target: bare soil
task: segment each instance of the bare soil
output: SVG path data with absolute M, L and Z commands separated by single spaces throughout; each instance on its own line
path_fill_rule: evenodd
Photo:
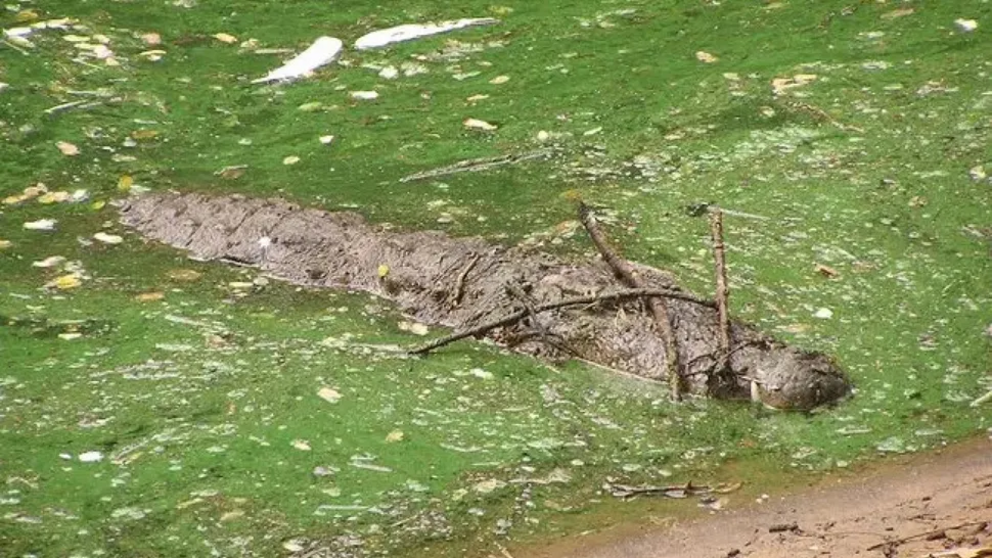
M 722 510 L 700 519 L 635 534 L 623 529 L 573 539 L 542 548 L 513 551 L 515 558 L 718 558 L 739 556 L 752 558 L 873 557 L 983 556 L 988 554 L 938 554 L 954 549 L 973 549 L 992 545 L 992 442 L 985 438 L 931 454 L 896 460 L 839 478 L 831 478 L 811 487 L 758 503 Z
M 405 313 L 424 323 L 468 330 L 526 308 L 615 291 L 622 286 L 603 262 L 569 262 L 545 253 L 491 244 L 480 238 L 452 238 L 435 231 L 401 233 L 374 226 L 355 213 L 322 211 L 282 201 L 163 192 L 128 199 L 121 208 L 122 222 L 149 238 L 186 250 L 199 259 L 224 261 L 255 267 L 279 279 L 302 285 L 365 291 L 392 301 Z M 683 376 L 692 393 L 727 398 L 756 398 L 776 408 L 807 409 L 842 398 L 851 391 L 848 379 L 830 357 L 785 345 L 744 323 L 731 323 L 728 379 L 714 389 L 715 366 L 720 360 L 719 324 L 715 307 L 679 289 L 673 278 L 658 269 L 634 265 L 644 288 L 670 290 L 669 316 Z M 542 358 L 559 359 L 577 357 L 618 371 L 666 382 L 666 347 L 642 298 L 602 300 L 580 306 L 560 308 L 484 332 L 493 341 Z

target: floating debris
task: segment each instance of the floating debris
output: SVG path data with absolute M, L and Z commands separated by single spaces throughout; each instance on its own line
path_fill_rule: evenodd
M 29 222 L 23 223 L 23 228 L 29 230 L 37 230 L 50 231 L 54 230 L 58 220 L 50 219 L 40 219 L 40 220 Z
M 707 52 L 703 51 L 696 51 L 695 56 L 700 62 L 707 63 L 713 63 L 718 62 L 719 58 Z
M 104 459 L 104 454 L 98 451 L 90 451 L 82 453 L 78 457 L 78 461 L 86 463 L 98 462 Z
M 955 25 L 959 31 L 966 33 L 973 31 L 978 28 L 978 22 L 972 19 L 966 19 L 960 18 L 955 20 Z
M 468 18 L 450 21 L 443 21 L 438 23 L 418 24 L 406 24 L 372 32 L 360 37 L 355 43 L 355 48 L 363 50 L 379 48 L 392 44 L 470 27 L 498 24 L 500 20 L 493 18 Z
M 317 69 L 334 61 L 340 54 L 343 48 L 343 42 L 337 38 L 322 36 L 317 39 L 310 47 L 278 68 L 270 72 L 264 77 L 252 81 L 253 84 L 268 83 L 278 81 L 290 81 L 311 75 Z
M 498 126 L 485 121 L 473 118 L 468 118 L 463 121 L 463 125 L 467 128 L 471 129 L 475 129 L 485 131 L 493 131 L 498 129 Z
M 120 236 L 106 233 L 102 232 L 99 232 L 93 235 L 94 239 L 103 243 L 108 244 L 114 245 L 122 243 L 124 239 Z
M 334 389 L 329 387 L 323 387 L 316 393 L 319 397 L 330 403 L 337 403 L 342 397 L 341 393 Z

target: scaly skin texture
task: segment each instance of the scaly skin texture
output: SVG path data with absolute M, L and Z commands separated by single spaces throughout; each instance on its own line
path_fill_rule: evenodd
M 121 208 L 122 222 L 149 238 L 190 252 L 195 257 L 208 260 L 234 260 L 295 284 L 365 291 L 392 301 L 420 322 L 465 330 L 520 308 L 519 299 L 506 291 L 513 285 L 538 304 L 621 288 L 605 265 L 568 262 L 547 254 L 493 245 L 479 238 L 450 238 L 439 232 L 396 233 L 379 230 L 355 213 L 334 213 L 305 208 L 279 200 L 259 200 L 239 196 L 211 197 L 199 194 L 155 193 L 127 200 Z M 731 382 L 707 388 L 707 378 L 716 362 L 719 349 L 717 314 L 711 306 L 673 298 L 668 303 L 679 357 L 691 393 L 729 399 L 747 399 L 755 382 L 761 401 L 775 408 L 805 410 L 836 401 L 850 392 L 849 380 L 828 357 L 786 346 L 740 322 L 731 323 Z M 560 359 L 574 356 L 647 378 L 665 380 L 666 350 L 641 300 L 560 309 L 540 315 L 540 327 L 526 320 L 486 333 L 491 339 L 537 357 Z M 635 265 L 647 288 L 678 288 L 673 279 L 657 269 Z M 461 291 L 460 301 L 454 305 L 452 293 Z

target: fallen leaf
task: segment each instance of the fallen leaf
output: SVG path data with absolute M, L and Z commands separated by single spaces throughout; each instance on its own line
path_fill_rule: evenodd
M 152 62 L 156 62 L 162 59 L 167 53 L 165 50 L 148 50 L 148 51 L 139 52 L 138 56 L 142 57 Z
M 19 24 L 32 22 L 38 20 L 40 15 L 34 10 L 26 9 L 20 11 L 16 14 L 14 18 L 14 22 Z
M 480 130 L 487 131 L 493 131 L 499 128 L 497 126 L 485 121 L 473 118 L 468 118 L 463 121 L 463 125 L 467 128 Z
M 46 287 L 55 288 L 61 290 L 67 290 L 76 288 L 81 285 L 81 280 L 79 275 L 75 273 L 72 273 L 64 275 L 58 277 L 54 280 L 46 284 Z
M 312 448 L 307 440 L 297 439 L 291 442 L 292 447 L 298 450 L 305 451 L 311 451 Z
M 32 267 L 43 268 L 51 268 L 56 267 L 60 265 L 66 261 L 66 258 L 62 256 L 51 256 L 39 261 L 32 262 Z
M 23 229 L 34 230 L 44 230 L 49 231 L 54 230 L 57 223 L 57 221 L 53 219 L 41 219 L 36 221 L 23 223 Z
M 163 292 L 149 292 L 147 293 L 142 293 L 135 296 L 135 300 L 139 302 L 152 302 L 162 300 L 165 296 Z
M 288 156 L 283 159 L 283 164 L 286 165 L 292 165 L 296 164 L 300 161 L 300 157 L 296 156 Z
M 706 63 L 716 63 L 719 59 L 715 56 L 707 52 L 703 51 L 697 51 L 695 54 L 696 58 L 701 62 Z
M 489 83 L 494 85 L 498 85 L 506 83 L 510 80 L 510 77 L 506 75 L 502 75 L 492 78 Z
M 424 336 L 428 334 L 429 330 L 427 326 L 421 323 L 404 321 L 398 323 L 399 330 L 407 331 L 416 335 Z
M 829 266 L 822 264 L 815 264 L 815 270 L 824 276 L 833 278 L 839 276 L 839 272 L 835 269 Z
M 973 31 L 978 27 L 977 21 L 970 19 L 956 19 L 954 23 L 958 29 L 960 31 L 965 33 Z
M 349 94 L 353 99 L 360 100 L 373 100 L 378 98 L 379 94 L 375 91 L 354 91 Z
M 155 32 L 151 32 L 140 35 L 141 40 L 147 45 L 152 46 L 158 45 L 162 42 L 160 34 Z
M 789 78 L 776 78 L 772 80 L 772 87 L 774 95 L 778 95 L 790 89 L 803 86 L 818 79 L 818 76 L 813 74 L 798 74 Z
M 140 130 L 136 130 L 131 133 L 131 137 L 136 140 L 142 141 L 143 140 L 148 140 L 156 138 L 159 134 L 158 130 L 146 129 L 142 129 Z
M 175 269 L 167 272 L 167 277 L 173 281 L 182 282 L 193 282 L 198 280 L 202 274 L 196 270 L 188 269 Z
M 489 95 L 481 94 L 476 94 L 466 98 L 466 101 L 472 103 L 487 99 L 489 98 Z
M 63 141 L 56 142 L 56 146 L 60 151 L 63 155 L 70 156 L 74 156 L 78 155 L 80 151 L 78 147 L 71 143 Z
M 380 264 L 378 267 L 377 271 L 379 278 L 385 278 L 389 273 L 390 269 L 388 265 L 384 264 Z
M 386 443 L 393 443 L 401 441 L 404 439 L 404 433 L 399 430 L 394 430 L 387 435 L 385 439 Z
M 133 185 L 133 178 L 129 175 L 123 175 L 118 179 L 117 189 L 122 192 L 129 192 Z
M 330 145 L 333 141 L 335 137 L 336 136 L 330 135 L 323 135 L 325 136 L 320 136 L 319 139 L 320 143 L 324 145 Z
M 218 33 L 213 35 L 214 38 L 219 41 L 226 44 L 233 44 L 239 40 L 234 36 L 226 33 Z
M 0 239 L 0 250 L 4 250 L 10 248 L 13 244 L 12 242 L 8 240 Z
M 102 232 L 99 232 L 93 235 L 94 239 L 104 243 L 114 245 L 119 244 L 123 242 L 123 237 Z
M 104 456 L 101 452 L 97 451 L 90 451 L 82 453 L 78 456 L 78 460 L 85 463 L 94 462 L 98 462 L 102 460 Z
M 72 199 L 72 195 L 68 192 L 64 191 L 58 191 L 54 192 L 50 192 L 38 197 L 38 203 L 45 204 L 61 203 Z
M 826 308 L 820 308 L 812 315 L 815 317 L 821 319 L 829 319 L 833 317 L 833 313 L 830 309 Z
M 342 395 L 336 390 L 332 388 L 328 387 L 322 387 L 317 393 L 317 395 L 326 401 L 330 403 L 337 403 L 341 399 Z
M 244 175 L 247 169 L 247 165 L 237 165 L 233 166 L 227 166 L 220 170 L 214 173 L 224 179 L 229 180 L 234 180 Z

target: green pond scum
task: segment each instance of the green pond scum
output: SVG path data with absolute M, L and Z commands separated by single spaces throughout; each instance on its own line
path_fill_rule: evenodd
M 193 0 L 157 1 L 9 0 L 1 11 L 0 72 L 0 333 L 0 556 L 473 556 L 625 521 L 645 521 L 652 509 L 694 514 L 697 501 L 617 500 L 602 488 L 609 478 L 624 484 L 745 483 L 730 505 L 770 489 L 783 472 L 813 474 L 849 468 L 886 454 L 922 451 L 986 432 L 992 416 L 990 363 L 992 198 L 992 5 L 986 2 L 613 0 L 464 2 Z M 674 406 L 664 388 L 574 363 L 555 368 L 480 342 L 460 342 L 425 358 L 404 358 L 401 349 L 423 341 L 423 332 L 387 304 L 366 295 L 297 289 L 239 267 L 191 261 L 178 251 L 147 243 L 118 225 L 112 201 L 145 188 L 277 196 L 328 210 L 352 210 L 399 229 L 435 229 L 591 259 L 595 252 L 573 220 L 576 198 L 602 208 L 608 230 L 629 259 L 671 270 L 688 289 L 713 292 L 708 228 L 699 203 L 725 207 L 732 314 L 786 341 L 834 355 L 856 384 L 854 398 L 810 415 L 757 411 L 744 403 L 691 400 Z M 354 50 L 354 40 L 375 28 L 465 17 L 496 17 L 501 22 L 367 51 Z M 324 34 L 345 42 L 340 60 L 293 84 L 250 85 Z M 403 177 L 467 160 L 540 150 L 549 155 L 485 170 L 400 182 Z M 63 18 L 70 21 L 24 34 L 16 29 Z M 466 127 L 466 119 L 482 120 L 496 129 Z M 355 99 L 354 91 L 377 91 L 375 100 Z

